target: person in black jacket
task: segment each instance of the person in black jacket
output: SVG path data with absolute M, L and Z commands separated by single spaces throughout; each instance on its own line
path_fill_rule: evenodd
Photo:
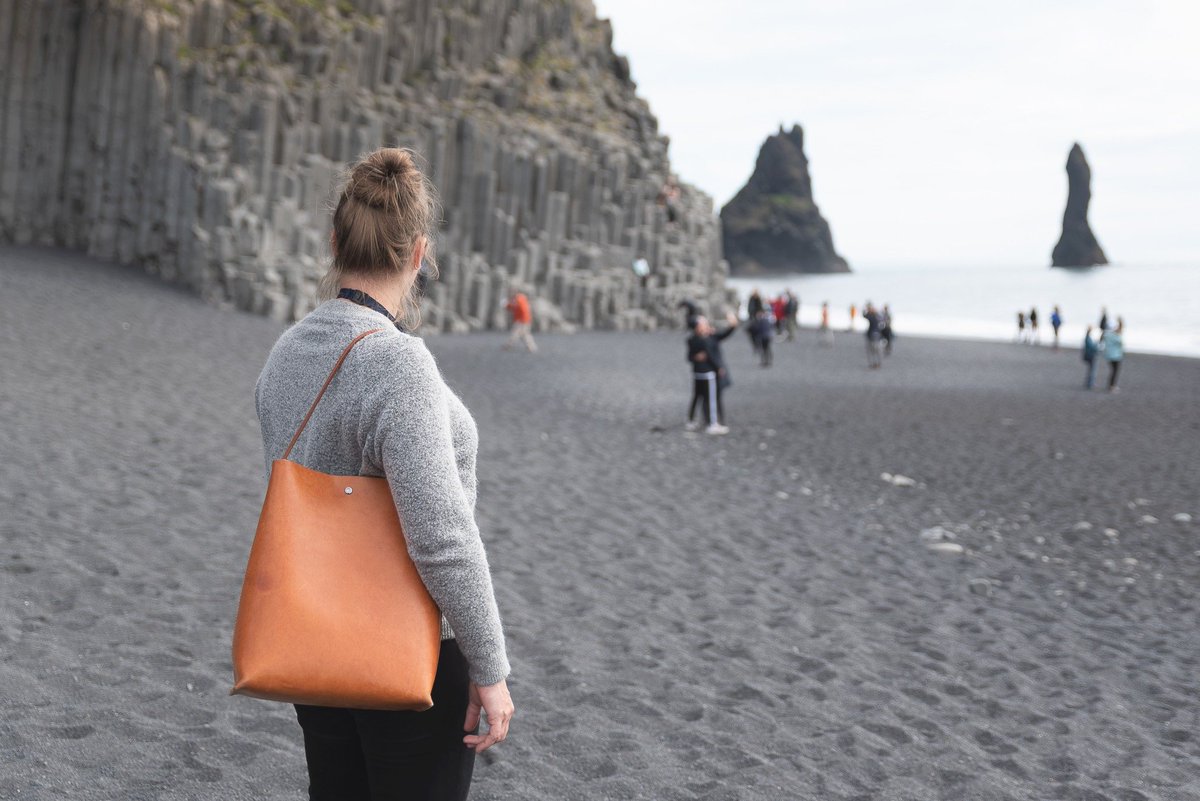
M 766 307 L 765 303 L 757 288 L 752 291 L 747 302 L 747 324 L 746 329 L 752 344 L 753 351 L 757 355 L 761 353 L 760 341 L 758 337 L 755 323 L 759 312 L 763 311 Z
M 695 414 L 697 405 L 702 404 L 706 426 L 705 433 L 716 435 L 726 434 L 729 430 L 723 423 L 722 391 L 730 382 L 719 344 L 736 330 L 736 317 L 722 332 L 717 332 L 705 317 L 699 316 L 692 333 L 687 340 L 687 357 L 693 372 L 693 394 L 689 408 L 687 430 L 696 430 Z

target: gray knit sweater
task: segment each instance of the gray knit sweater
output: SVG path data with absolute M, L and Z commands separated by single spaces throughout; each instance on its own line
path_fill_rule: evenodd
M 381 314 L 343 299 L 326 301 L 282 335 L 273 348 L 256 384 L 256 406 L 262 431 L 268 475 L 273 461 L 280 458 L 342 350 L 356 335 L 375 328 L 384 328 L 356 344 L 313 414 L 289 458 L 304 466 L 328 474 L 384 476 L 389 481 L 412 559 L 443 616 L 443 638 L 455 637 L 470 667 L 470 678 L 479 685 L 491 685 L 505 678 L 510 670 L 486 555 L 474 517 L 476 494 L 475 464 L 478 439 L 474 420 L 459 398 L 447 386 L 423 340 L 397 331 Z

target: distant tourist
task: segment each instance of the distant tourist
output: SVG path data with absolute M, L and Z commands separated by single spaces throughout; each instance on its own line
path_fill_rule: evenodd
M 1099 328 L 1101 332 L 1101 337 L 1109 330 L 1110 326 L 1107 313 L 1107 309 L 1102 307 L 1101 314 L 1099 321 Z
M 1017 340 L 1020 344 L 1026 342 L 1026 320 L 1024 311 L 1018 311 L 1017 316 L 1017 323 L 1018 327 Z
M 866 348 L 869 368 L 874 369 L 881 367 L 882 361 L 880 350 L 880 342 L 882 334 L 881 317 L 869 301 L 865 307 L 863 317 L 867 324 L 866 339 Z
M 1040 344 L 1040 337 L 1038 325 L 1038 313 L 1035 306 L 1031 310 L 1028 318 L 1031 336 L 1031 343 L 1036 344 Z
M 674 176 L 670 176 L 664 185 L 657 196 L 656 202 L 665 209 L 668 223 L 674 224 L 678 220 L 679 214 L 678 207 L 681 194 L 680 189 L 675 180 Z
M 1113 393 L 1120 392 L 1117 384 L 1118 374 L 1124 354 L 1123 333 L 1123 320 L 1118 316 L 1116 328 L 1103 333 L 1101 340 L 1104 350 L 1104 355 L 1109 364 L 1110 372 L 1108 384 L 1108 392 Z
M 772 341 L 775 332 L 775 328 L 767 312 L 764 310 L 759 312 L 754 323 L 755 327 L 755 335 L 757 339 L 761 360 L 759 364 L 763 367 L 770 367 L 772 363 L 772 353 L 771 349 Z
M 794 341 L 798 328 L 798 318 L 800 303 L 800 299 L 792 290 L 788 289 L 786 293 L 786 300 L 784 308 L 786 336 L 787 341 Z
M 775 316 L 775 336 L 784 336 L 784 317 L 787 307 L 787 296 L 781 295 L 770 303 L 770 312 Z
M 820 325 L 818 331 L 818 342 L 823 346 L 831 346 L 833 342 L 833 335 L 830 326 L 829 301 L 823 301 L 821 308 Z
M 848 330 L 852 332 L 854 329 L 857 314 L 858 310 L 855 304 L 851 304 L 849 310 L 850 320 Z
M 882 339 L 885 344 L 884 355 L 890 355 L 892 351 L 893 340 L 894 336 L 892 328 L 892 317 L 889 305 L 885 304 L 880 315 L 880 321 L 881 335 Z
M 1085 378 L 1085 388 L 1090 390 L 1094 387 L 1095 367 L 1096 358 L 1099 350 L 1099 344 L 1093 339 L 1092 334 L 1093 328 L 1089 325 L 1086 329 L 1082 350 L 1082 359 L 1085 363 L 1086 367 Z
M 746 329 L 751 341 L 753 351 L 756 355 L 760 355 L 760 347 L 756 332 L 756 322 L 758 313 L 764 310 L 766 306 L 758 289 L 756 287 L 752 292 L 747 302 L 747 324 Z
M 727 434 L 729 429 L 724 424 L 722 397 L 723 390 L 728 384 L 728 375 L 718 344 L 736 329 L 736 316 L 725 330 L 718 333 L 705 317 L 699 316 L 693 331 L 687 341 L 687 358 L 693 373 L 693 392 L 688 414 L 687 431 L 696 430 L 698 426 L 695 420 L 697 404 L 702 407 L 706 426 L 705 433 L 716 435 Z
M 756 287 L 751 293 L 747 302 L 747 309 L 748 319 L 754 319 L 758 311 L 764 310 L 765 304 L 759 291 Z
M 515 290 L 510 296 L 504 307 L 508 312 L 511 318 L 511 334 L 503 349 L 509 349 L 518 341 L 522 342 L 530 353 L 537 352 L 537 347 L 531 335 L 532 316 L 529 301 L 525 294 Z
M 1054 340 L 1053 348 L 1057 350 L 1059 347 L 1059 340 L 1060 330 L 1063 320 L 1059 306 L 1055 305 L 1052 312 L 1051 319 L 1051 323 L 1053 330 Z
M 432 187 L 407 150 L 384 147 L 355 164 L 333 214 L 332 264 L 320 284 L 333 298 L 324 302 L 279 336 L 258 379 L 254 394 L 268 469 L 297 445 L 294 456 L 307 468 L 335 475 L 365 474 L 384 477 L 397 504 L 409 555 L 453 633 L 442 639 L 429 711 L 371 711 L 335 706 L 295 705 L 303 738 L 310 798 L 467 798 L 476 755 L 505 739 L 514 709 L 506 683 L 509 666 L 489 568 L 475 519 L 475 425 L 467 408 L 446 385 L 425 342 L 394 327 L 397 317 L 414 321 L 420 308 L 415 282 L 424 256 L 432 256 L 439 217 Z M 318 392 L 334 368 L 338 379 L 323 396 Z M 488 732 L 477 732 L 481 707 L 487 716 Z M 340 369 L 337 359 L 361 339 Z M 280 630 L 280 643 L 287 642 L 292 633 Z M 265 713 L 254 725 L 267 724 Z
M 632 269 L 634 273 L 638 278 L 640 284 L 643 288 L 647 286 L 650 273 L 650 266 L 648 260 L 643 257 L 639 257 L 632 262 Z

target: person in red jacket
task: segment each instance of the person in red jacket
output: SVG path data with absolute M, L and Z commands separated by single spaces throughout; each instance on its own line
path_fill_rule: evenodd
M 528 297 L 523 293 L 515 290 L 510 296 L 505 306 L 511 317 L 512 323 L 510 337 L 503 347 L 509 350 L 519 339 L 524 344 L 530 353 L 537 352 L 537 347 L 531 335 L 532 316 Z

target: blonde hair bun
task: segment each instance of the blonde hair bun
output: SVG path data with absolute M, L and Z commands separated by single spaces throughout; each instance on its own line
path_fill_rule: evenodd
M 375 151 L 363 159 L 353 168 L 346 190 L 353 198 L 372 208 L 383 209 L 399 205 L 404 193 L 405 177 L 418 172 L 410 151 L 399 148 L 383 148 Z

